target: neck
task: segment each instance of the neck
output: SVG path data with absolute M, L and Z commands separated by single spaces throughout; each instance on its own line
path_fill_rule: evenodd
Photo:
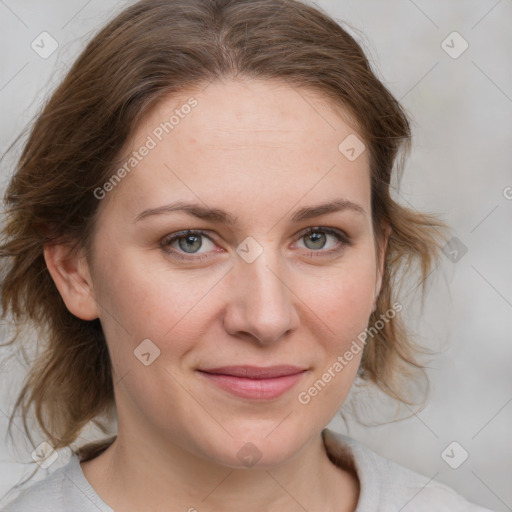
M 184 510 L 192 512 L 217 511 L 233 512 L 241 510 L 248 512 L 259 512 L 263 510 L 270 512 L 284 512 L 300 510 L 321 510 L 341 512 L 353 512 L 356 507 L 359 491 L 359 482 L 351 468 L 339 468 L 329 460 L 320 434 L 312 440 L 292 459 L 280 465 L 266 469 L 247 468 L 237 469 L 223 466 L 186 451 L 175 445 L 167 445 L 164 450 L 153 442 L 131 439 L 120 432 L 112 445 L 97 457 L 81 464 L 84 474 L 98 494 L 112 509 L 127 512 L 143 510 Z

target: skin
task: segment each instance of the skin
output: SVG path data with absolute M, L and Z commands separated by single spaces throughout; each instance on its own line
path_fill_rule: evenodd
M 320 434 L 342 405 L 356 375 L 362 351 L 306 406 L 296 396 L 316 382 L 366 327 L 380 289 L 384 251 L 377 255 L 371 219 L 370 178 L 367 152 L 350 162 L 337 147 L 354 130 L 330 103 L 310 91 L 271 81 L 235 80 L 214 83 L 193 93 L 199 104 L 100 202 L 99 219 L 95 233 L 92 262 L 63 245 L 45 246 L 46 263 L 69 311 L 85 320 L 100 318 L 112 358 L 118 421 L 118 437 L 111 447 L 94 459 L 81 464 L 84 474 L 101 498 L 115 510 L 281 511 L 313 510 L 354 511 L 357 503 L 360 483 L 349 467 L 336 467 L 327 457 Z M 272 400 L 252 400 L 234 396 L 207 382 L 196 369 L 239 364 L 266 366 L 289 363 L 308 369 L 292 389 Z M 133 222 L 143 210 L 163 206 L 179 199 L 229 211 L 237 220 L 232 226 L 178 212 L 155 215 Z M 191 96 L 165 98 L 136 128 L 126 154 L 141 147 L 153 130 Z M 290 219 L 298 209 L 342 198 L 361 205 L 363 213 L 347 209 L 296 222 Z M 205 230 L 207 234 L 186 253 L 177 240 L 163 248 L 161 241 L 168 235 L 187 229 Z M 133 353 L 145 338 L 159 348 L 161 354 L 147 367 Z M 235 251 L 249 235 L 256 240 L 263 252 L 250 264 Z M 350 245 L 320 230 L 320 241 L 302 233 L 309 227 L 331 227 L 349 235 Z M 262 458 L 249 468 L 236 455 L 248 441 L 256 446 Z M 172 248 L 187 259 L 172 257 Z

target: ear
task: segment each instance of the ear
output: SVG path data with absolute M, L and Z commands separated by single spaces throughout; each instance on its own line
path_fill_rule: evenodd
M 62 243 L 44 244 L 44 256 L 48 269 L 59 292 L 68 310 L 77 317 L 84 320 L 93 320 L 99 317 L 99 311 L 94 296 L 94 291 L 89 266 L 85 257 L 81 252 L 77 253 L 73 251 L 71 245 Z
M 376 307 L 377 300 L 381 289 L 384 272 L 384 268 L 385 260 L 388 244 L 389 237 L 391 233 L 392 229 L 389 223 L 385 221 L 382 225 L 382 235 L 381 245 L 377 260 L 377 274 L 376 287 L 373 306 L 372 313 L 375 311 Z

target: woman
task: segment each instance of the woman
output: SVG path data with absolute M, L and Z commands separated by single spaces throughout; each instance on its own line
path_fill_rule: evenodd
M 47 345 L 34 363 L 15 406 L 26 416 L 31 406 L 48 441 L 34 456 L 43 467 L 58 448 L 69 447 L 88 423 L 117 420 L 117 435 L 74 451 L 70 463 L 22 493 L 5 511 L 123 510 L 272 511 L 482 510 L 449 488 L 387 461 L 352 439 L 324 428 L 343 404 L 356 375 L 408 404 L 408 384 L 416 379 L 417 353 L 401 320 L 396 288 L 416 257 L 424 283 L 439 254 L 445 225 L 437 219 L 402 207 L 390 198 L 391 170 L 410 139 L 409 120 L 396 100 L 374 75 L 361 49 L 350 35 L 320 10 L 295 0 L 144 0 L 124 10 L 89 43 L 36 121 L 6 194 L 7 221 L 1 250 L 7 264 L 2 292 L 3 307 L 21 327 L 30 319 L 46 337 Z

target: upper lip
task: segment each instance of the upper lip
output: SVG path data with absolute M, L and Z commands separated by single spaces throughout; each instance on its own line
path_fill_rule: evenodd
M 228 366 L 204 369 L 198 370 L 205 373 L 214 374 L 226 375 L 251 379 L 267 379 L 293 375 L 304 372 L 305 368 L 289 365 L 282 365 L 266 367 L 262 367 L 246 365 L 242 365 L 240 366 Z

